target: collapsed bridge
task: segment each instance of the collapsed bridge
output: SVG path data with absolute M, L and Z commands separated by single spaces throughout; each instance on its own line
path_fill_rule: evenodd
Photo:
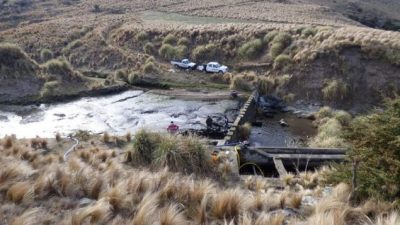
M 276 175 L 283 176 L 290 172 L 299 172 L 317 168 L 332 163 L 338 163 L 345 160 L 346 150 L 341 148 L 321 148 L 299 147 L 251 146 L 241 143 L 240 136 L 240 127 L 247 122 L 254 123 L 256 118 L 256 112 L 258 108 L 257 101 L 258 96 L 257 92 L 253 92 L 243 106 L 240 111 L 238 116 L 231 126 L 223 141 L 219 142 L 220 150 L 233 151 L 237 158 L 237 171 L 240 173 L 258 174 L 275 176 Z

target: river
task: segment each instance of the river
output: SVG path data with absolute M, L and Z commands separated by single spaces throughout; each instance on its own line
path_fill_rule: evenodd
M 147 128 L 153 131 L 164 131 L 172 120 L 183 129 L 192 128 L 200 128 L 204 127 L 206 116 L 212 114 L 220 114 L 237 110 L 237 102 L 232 100 L 212 101 L 188 101 L 176 99 L 166 96 L 153 94 L 141 91 L 130 90 L 119 94 L 96 97 L 88 97 L 73 101 L 54 104 L 43 104 L 39 106 L 34 105 L 26 106 L 20 106 L 0 105 L 0 137 L 7 135 L 14 134 L 19 138 L 30 138 L 38 136 L 43 137 L 53 137 L 58 132 L 63 135 L 67 135 L 75 132 L 79 130 L 86 130 L 95 133 L 100 133 L 106 131 L 113 134 L 122 135 L 129 131 L 133 133 L 139 129 L 143 128 Z

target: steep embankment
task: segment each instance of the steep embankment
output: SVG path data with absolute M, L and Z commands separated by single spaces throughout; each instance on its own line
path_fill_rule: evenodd
M 19 98 L 34 96 L 39 94 L 42 86 L 44 82 L 39 65 L 25 54 L 22 50 L 17 47 L 13 45 L 6 44 L 2 44 L 0 47 L 0 101 L 12 101 Z
M 199 63 L 211 61 L 219 61 L 233 68 L 232 73 L 223 76 L 212 76 L 215 81 L 230 83 L 232 88 L 246 90 L 258 88 L 266 94 L 276 94 L 290 101 L 298 99 L 321 102 L 338 107 L 351 108 L 358 110 L 366 109 L 371 105 L 379 105 L 383 97 L 391 97 L 398 93 L 400 86 L 398 75 L 400 71 L 400 33 L 365 28 L 351 27 L 340 28 L 326 27 L 298 26 L 290 25 L 284 26 L 257 24 L 206 25 L 202 26 L 184 26 L 152 24 L 144 28 L 126 24 L 115 30 L 113 36 L 115 45 L 128 51 L 143 53 L 144 58 L 151 56 L 155 58 L 156 63 L 152 62 L 159 70 L 165 68 L 164 64 L 171 59 L 189 57 Z
M 50 50 L 46 49 L 41 52 L 41 60 L 45 63 L 39 64 L 25 53 L 22 49 L 15 45 L 6 43 L 0 43 L 0 103 L 26 103 L 43 102 L 56 100 L 58 101 L 73 97 L 77 97 L 83 95 L 98 94 L 107 93 L 120 90 L 124 87 L 117 82 L 110 83 L 106 82 L 107 80 L 91 78 L 83 76 L 80 72 L 76 71 L 65 58 L 61 58 L 53 59 L 53 54 Z

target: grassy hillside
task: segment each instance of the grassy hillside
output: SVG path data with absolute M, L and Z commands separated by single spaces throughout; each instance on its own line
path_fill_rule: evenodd
M 53 58 L 63 58 L 84 75 L 109 79 L 106 83 L 112 83 L 116 80 L 122 80 L 139 85 L 145 80 L 145 84 L 157 82 L 178 87 L 204 85 L 221 88 L 216 83 L 235 88 L 250 90 L 259 87 L 268 87 L 265 91 L 275 93 L 288 100 L 304 99 L 311 101 L 319 101 L 336 107 L 355 108 L 368 108 L 379 103 L 383 97 L 395 95 L 399 89 L 399 83 L 396 75 L 399 71 L 399 33 L 368 28 L 348 16 L 369 17 L 372 12 L 382 14 L 379 19 L 389 18 L 394 21 L 398 19 L 394 10 L 399 7 L 396 1 L 354 1 L 350 4 L 346 1 L 253 1 L 161 1 L 120 1 L 116 2 L 102 1 L 30 1 L 25 4 L 23 0 L 3 2 L 0 27 L 0 41 L 14 43 L 20 46 L 34 61 L 43 64 L 42 51 L 51 50 Z M 231 67 L 232 73 L 223 77 L 198 75 L 190 76 L 183 74 L 170 72 L 169 59 L 188 57 L 201 63 L 216 60 Z M 209 16 L 207 20 L 194 16 Z M 174 84 L 173 77 L 177 77 L 178 84 Z M 193 23 L 201 21 L 207 25 Z M 235 85 L 231 84 L 235 78 Z

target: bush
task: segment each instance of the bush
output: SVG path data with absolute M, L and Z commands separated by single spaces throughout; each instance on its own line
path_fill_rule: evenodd
M 331 148 L 346 147 L 346 145 L 345 140 L 341 137 L 342 131 L 343 133 L 343 128 L 339 121 L 334 118 L 329 118 L 331 119 L 326 120 L 326 122 L 322 124 L 318 127 L 318 134 L 311 140 L 310 145 L 310 146 L 315 147 L 322 147 Z
M 160 47 L 159 51 L 159 55 L 163 58 L 167 60 L 171 60 L 176 58 L 178 54 L 176 48 L 169 44 L 164 44 Z
M 339 121 L 342 126 L 347 126 L 351 123 L 352 117 L 348 112 L 341 110 L 339 110 L 334 112 L 334 118 Z
M 264 36 L 263 41 L 266 45 L 267 44 L 271 42 L 275 37 L 278 33 L 277 31 L 272 31 L 268 33 Z
M 14 72 L 23 70 L 23 72 L 30 73 L 35 69 L 33 68 L 37 66 L 36 65 L 21 48 L 16 45 L 8 43 L 0 43 L 0 67 L 6 67 L 11 68 L 13 73 Z
M 260 39 L 256 39 L 251 41 L 250 41 L 241 46 L 238 50 L 238 53 L 241 58 L 248 59 L 254 59 L 258 57 L 262 52 L 264 47 L 263 43 Z
M 115 73 L 115 77 L 117 80 L 121 80 L 127 82 L 128 80 L 128 78 L 126 72 L 123 70 L 117 70 Z
M 63 59 L 53 59 L 49 61 L 44 65 L 47 72 L 48 73 L 51 75 L 53 75 L 61 77 L 62 79 L 69 80 L 73 79 L 78 77 L 79 75 L 74 72 L 72 67 L 69 62 Z
M 358 162 L 357 173 L 357 180 L 356 197 L 363 199 L 370 197 L 381 200 L 394 201 L 400 199 L 400 190 L 398 185 L 400 182 L 400 161 L 399 154 L 400 144 L 399 140 L 400 132 L 400 99 L 399 98 L 386 103 L 386 110 L 382 112 L 373 114 L 368 116 L 362 116 L 355 119 L 345 133 L 344 138 L 350 143 L 351 147 L 348 153 L 349 162 L 337 167 L 336 171 L 329 175 L 329 180 L 335 182 L 341 182 L 352 183 L 352 161 Z
M 151 163 L 153 159 L 153 152 L 157 146 L 160 138 L 160 135 L 155 133 L 150 132 L 146 130 L 142 129 L 137 132 L 134 136 L 132 149 L 128 150 L 128 154 L 131 154 L 133 162 L 138 164 L 147 165 Z
M 258 80 L 258 84 L 257 86 L 258 90 L 261 95 L 267 95 L 272 94 L 275 90 L 276 88 L 276 84 L 275 79 L 269 76 L 270 77 L 263 77 Z
M 289 93 L 283 97 L 283 99 L 286 103 L 290 103 L 294 101 L 296 96 L 294 95 L 296 94 L 290 93 Z
M 284 46 L 286 47 L 290 45 L 292 42 L 292 38 L 290 34 L 285 32 L 282 32 L 278 34 L 273 38 L 273 43 L 280 43 Z
M 136 40 L 141 41 L 139 42 L 143 42 L 149 39 L 149 34 L 147 32 L 143 31 L 142 31 L 135 36 Z
M 274 59 L 278 56 L 284 51 L 285 47 L 283 44 L 279 43 L 273 43 L 271 47 L 270 48 L 269 52 L 270 56 Z
M 172 171 L 177 172 L 182 172 L 188 174 L 206 174 L 213 170 L 213 166 L 211 164 L 211 158 L 203 142 L 195 136 L 174 136 L 167 134 L 152 133 L 145 130 L 140 130 L 135 134 L 132 148 L 127 153 L 129 160 L 142 165 L 147 165 L 151 164 L 153 168 L 160 169 L 166 166 Z
M 147 63 L 146 63 L 143 69 L 144 72 L 147 73 L 157 73 L 158 71 L 157 67 L 154 62 L 149 62 Z
M 301 35 L 304 38 L 311 37 L 309 36 L 314 36 L 317 32 L 317 30 L 315 28 L 309 27 L 310 28 L 306 28 L 302 30 Z
M 292 41 L 292 37 L 288 33 L 284 32 L 280 33 L 279 33 L 273 38 L 272 43 L 270 50 L 270 55 L 272 58 L 276 58 L 279 55 L 290 45 Z
M 146 54 L 154 54 L 156 52 L 155 48 L 153 44 L 149 42 L 148 42 L 144 45 L 143 49 Z
M 331 118 L 333 115 L 333 111 L 330 107 L 326 106 L 323 107 L 322 106 L 318 112 L 317 111 L 316 118 L 319 120 L 321 120 L 325 118 Z
M 188 174 L 207 174 L 212 171 L 212 167 L 209 155 L 202 142 L 198 138 L 191 136 L 181 137 L 169 135 L 164 135 L 160 140 L 157 147 L 153 153 L 154 158 L 153 165 L 157 168 L 164 168 L 166 165 L 171 171 L 178 172 L 182 172 Z
M 282 54 L 278 56 L 277 56 L 274 61 L 274 68 L 276 69 L 280 69 L 290 65 L 291 63 L 291 59 L 289 55 Z
M 175 47 L 177 57 L 180 58 L 181 58 L 185 57 L 188 53 L 188 49 L 187 47 L 183 45 L 178 45 L 180 46 Z
M 53 58 L 53 52 L 51 50 L 47 49 L 42 49 L 42 51 L 40 53 L 40 58 L 42 62 L 46 62 Z
M 237 75 L 236 77 L 235 75 L 231 81 L 230 89 L 234 90 L 251 91 L 252 89 L 251 85 L 249 83 L 242 75 Z
M 67 46 L 62 49 L 62 53 L 64 53 L 64 54 L 70 51 L 71 50 L 79 47 L 83 45 L 81 44 L 83 44 L 81 40 L 77 40 L 70 42 Z
M 42 97 L 46 97 L 55 95 L 57 87 L 58 89 L 59 87 L 59 82 L 57 81 L 50 81 L 45 83 L 42 89 L 41 94 Z
M 328 81 L 323 89 L 322 88 L 323 97 L 325 100 L 330 101 L 342 100 L 347 96 L 348 88 L 347 84 L 340 80 L 332 80 Z
M 164 38 L 162 43 L 165 44 L 175 45 L 177 41 L 175 36 L 173 34 L 169 34 Z
M 179 45 L 187 46 L 188 47 L 191 43 L 189 39 L 185 37 L 183 37 L 179 39 L 177 43 Z
M 128 83 L 132 85 L 135 85 L 140 84 L 141 80 L 141 76 L 137 73 L 136 72 L 129 74 L 128 79 Z
M 210 61 L 215 59 L 217 55 L 217 46 L 213 44 L 208 44 L 206 45 L 202 45 L 198 46 L 194 49 L 192 53 L 192 57 L 196 60 L 201 61 L 205 61 L 209 60 Z

